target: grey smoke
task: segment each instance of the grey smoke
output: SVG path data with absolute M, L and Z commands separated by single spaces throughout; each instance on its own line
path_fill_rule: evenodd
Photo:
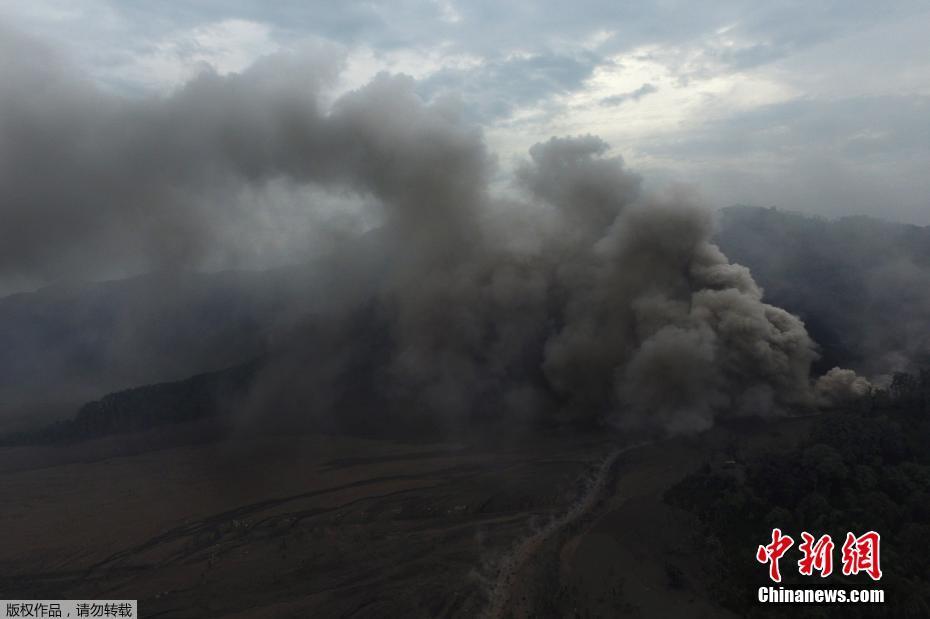
M 332 242 L 345 280 L 313 292 L 324 297 L 351 288 L 353 303 L 309 323 L 316 347 L 277 365 L 256 390 L 255 402 L 300 383 L 311 384 L 317 408 L 335 407 L 339 398 L 322 396 L 366 369 L 380 398 L 452 419 L 465 419 L 479 411 L 511 419 L 547 417 L 568 421 L 606 419 L 619 426 L 658 426 L 673 432 L 701 430 L 723 416 L 777 414 L 815 403 L 808 372 L 817 352 L 800 319 L 766 303 L 747 269 L 730 263 L 712 242 L 712 217 L 683 193 L 642 194 L 639 179 L 594 136 L 556 138 L 534 146 L 514 177 L 520 197 L 501 197 L 489 189 L 496 166 L 479 129 L 467 123 L 454 100 L 421 101 L 410 78 L 385 75 L 325 106 L 326 87 L 338 71 L 339 57 L 321 49 L 310 59 L 288 56 L 267 58 L 241 74 L 222 77 L 207 71 L 165 99 L 126 100 L 98 91 L 45 52 L 22 56 L 32 43 L 3 32 L 0 113 L 0 276 L 43 279 L 176 265 L 200 266 L 210 259 L 232 259 L 261 238 L 248 235 L 271 211 L 263 188 L 277 184 L 317 190 L 374 207 L 376 257 L 360 259 L 342 242 Z M 293 220 L 312 229 L 320 218 L 307 203 L 306 221 Z M 237 200 L 245 191 L 255 202 Z
M 848 217 L 830 220 L 773 208 L 732 207 L 721 211 L 716 239 L 729 257 L 749 266 L 771 301 L 802 316 L 810 333 L 820 343 L 822 356 L 815 366 L 816 373 L 826 372 L 835 366 L 849 367 L 881 384 L 888 382 L 893 371 L 915 372 L 930 361 L 930 339 L 927 335 L 927 317 L 930 313 L 930 228 L 888 222 L 865 217 Z
M 867 379 L 858 375 L 852 370 L 835 367 L 819 378 L 814 385 L 820 406 L 839 406 L 848 405 L 861 398 L 868 396 L 872 390 L 872 385 Z

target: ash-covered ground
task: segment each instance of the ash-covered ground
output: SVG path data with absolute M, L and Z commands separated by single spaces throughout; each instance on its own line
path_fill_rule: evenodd
M 23 597 L 138 599 L 144 617 L 330 617 L 728 616 L 708 593 L 709 574 L 696 541 L 697 523 L 692 515 L 663 501 L 665 492 L 704 461 L 724 462 L 736 441 L 747 447 L 794 440 L 806 422 L 798 419 L 759 430 L 723 427 L 697 438 L 626 444 L 594 434 L 539 437 L 485 447 L 427 442 L 410 443 L 327 435 L 240 437 L 177 445 L 176 437 L 138 435 L 89 441 L 64 448 L 8 448 L 0 452 L 0 493 L 14 500 L 4 508 L 0 530 L 0 592 Z M 680 582 L 670 580 L 670 568 L 680 572 Z

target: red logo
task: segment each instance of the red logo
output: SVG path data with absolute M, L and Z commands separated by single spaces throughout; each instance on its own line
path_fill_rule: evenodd
M 848 533 L 842 548 L 842 571 L 844 575 L 854 575 L 864 570 L 875 582 L 882 577 L 879 554 L 880 536 L 876 531 L 870 531 L 857 538 L 852 532 Z
M 772 530 L 772 539 L 771 543 L 765 546 L 759 546 L 757 551 L 756 558 L 761 564 L 769 563 L 769 574 L 771 579 L 775 582 L 781 582 L 781 577 L 779 566 L 779 560 L 793 544 L 794 540 L 788 536 L 782 536 L 782 532 L 778 527 Z
M 802 532 L 801 536 L 803 540 L 798 549 L 804 554 L 798 562 L 799 574 L 808 576 L 812 575 L 815 569 L 820 572 L 821 577 L 828 577 L 833 572 L 833 559 L 832 555 L 834 544 L 830 535 L 823 535 L 815 542 L 814 536 L 807 532 Z
M 847 576 L 864 572 L 877 582 L 882 576 L 880 561 L 880 535 L 874 531 L 870 531 L 858 537 L 849 531 L 842 547 L 842 573 Z M 829 576 L 833 571 L 833 553 L 835 545 L 830 535 L 823 535 L 818 538 L 806 531 L 801 533 L 801 543 L 797 546 L 802 555 L 797 562 L 800 575 L 811 576 L 816 569 L 822 578 Z M 794 544 L 793 538 L 782 533 L 781 529 L 773 528 L 771 542 L 766 545 L 760 545 L 757 550 L 756 559 L 760 564 L 769 564 L 769 578 L 775 582 L 782 582 L 779 561 Z

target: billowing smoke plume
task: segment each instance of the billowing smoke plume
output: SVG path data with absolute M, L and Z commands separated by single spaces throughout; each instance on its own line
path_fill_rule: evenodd
M 814 385 L 819 405 L 827 407 L 837 407 L 851 404 L 868 396 L 872 390 L 872 384 L 865 378 L 858 375 L 852 370 L 835 367 L 819 378 Z
M 371 390 L 373 400 L 459 420 L 479 415 L 570 420 L 606 419 L 621 426 L 660 426 L 675 432 L 703 429 L 726 415 L 769 415 L 814 403 L 808 374 L 816 349 L 798 318 L 766 303 L 746 268 L 731 264 L 711 241 L 711 217 L 685 195 L 644 196 L 638 178 L 595 136 L 556 138 L 533 146 L 514 176 L 520 198 L 495 196 L 489 185 L 495 166 L 478 129 L 463 122 L 454 101 L 422 102 L 411 79 L 384 75 L 328 106 L 323 103 L 332 63 L 303 63 L 294 58 L 267 58 L 242 74 L 222 77 L 207 72 L 165 99 L 128 100 L 106 95 L 52 63 L 20 66 L 8 40 L 4 45 L 0 123 L 0 275 L 42 279 L 122 261 L 142 270 L 166 263 L 200 264 L 205 255 L 225 255 L 269 212 L 265 194 L 253 192 L 251 205 L 232 198 L 247 189 L 278 183 L 315 188 L 373 205 L 379 229 L 336 250 L 345 279 L 314 294 L 352 299 L 332 314 L 309 319 L 305 329 L 314 347 L 273 366 L 255 390 L 256 400 L 310 384 L 310 407 L 337 408 L 348 391 Z M 367 244 L 364 259 L 355 250 Z
M 895 223 L 859 216 L 828 220 L 772 208 L 733 207 L 721 212 L 716 238 L 728 256 L 750 267 L 756 280 L 765 288 L 767 299 L 803 317 L 809 331 L 821 347 L 821 357 L 815 365 L 815 371 L 824 372 L 836 366 L 849 367 L 872 378 L 874 384 L 890 382 L 892 373 L 898 371 L 914 373 L 930 364 L 930 336 L 926 326 L 930 308 L 930 228 Z

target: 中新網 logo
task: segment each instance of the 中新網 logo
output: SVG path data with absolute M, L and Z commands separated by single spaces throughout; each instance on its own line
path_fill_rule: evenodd
M 842 574 L 847 576 L 864 573 L 876 581 L 882 577 L 880 562 L 880 535 L 874 531 L 870 531 L 858 537 L 849 531 L 841 548 Z M 800 575 L 812 576 L 815 571 L 819 572 L 821 577 L 826 577 L 833 573 L 833 554 L 835 545 L 830 535 L 826 534 L 818 538 L 807 532 L 801 532 L 802 542 L 797 546 L 802 555 L 797 562 Z M 779 527 L 772 530 L 771 542 L 766 545 L 760 545 L 757 550 L 756 559 L 760 564 L 768 564 L 770 580 L 781 583 L 780 560 L 794 544 L 794 538 L 783 534 Z

